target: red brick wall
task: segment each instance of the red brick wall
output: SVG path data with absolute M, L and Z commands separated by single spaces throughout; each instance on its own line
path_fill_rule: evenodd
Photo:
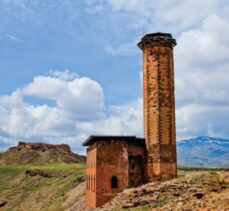
M 97 201 L 96 206 L 100 206 L 106 202 L 110 201 L 118 193 L 128 187 L 128 155 L 127 151 L 128 145 L 125 141 L 110 141 L 112 142 L 104 141 L 99 141 L 97 149 L 97 181 L 96 179 L 97 185 Z M 111 180 L 112 176 L 116 176 L 118 179 L 118 189 L 111 189 Z
M 145 155 L 145 148 L 136 144 L 130 143 L 129 144 L 125 141 L 121 140 L 112 141 L 103 141 L 101 140 L 92 145 L 88 148 L 87 155 L 87 180 L 86 203 L 87 208 L 93 208 L 98 207 L 109 201 L 114 197 L 120 192 L 129 187 L 129 163 L 128 156 L 141 156 L 144 163 Z M 115 175 L 118 179 L 118 188 L 111 188 L 111 178 Z M 138 184 L 142 184 L 144 179 L 144 175 L 141 175 L 142 181 Z M 135 184 L 138 180 L 134 180 Z M 143 167 L 142 171 L 145 169 Z
M 96 161 L 97 149 L 96 147 L 97 143 L 94 144 L 88 148 L 87 154 L 86 167 L 86 184 L 86 206 L 90 208 L 92 208 L 96 207 Z
M 176 145 L 175 122 L 174 84 L 173 50 L 172 46 L 161 43 L 155 43 L 153 40 L 152 44 L 148 42 L 146 46 L 143 45 L 143 74 L 144 96 L 144 133 L 146 141 L 148 157 L 148 165 L 146 169 L 147 175 L 147 180 L 150 181 L 159 180 L 168 178 L 169 179 L 175 177 L 177 173 L 176 170 Z
M 146 180 L 145 179 L 144 164 L 146 156 L 144 155 L 146 154 L 145 147 L 141 146 L 141 147 L 135 144 L 131 143 L 129 143 L 128 146 L 128 162 L 129 182 L 128 186 L 129 188 L 136 187 L 143 184 Z

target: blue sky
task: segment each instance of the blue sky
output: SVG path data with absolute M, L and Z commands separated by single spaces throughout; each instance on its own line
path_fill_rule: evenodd
M 81 144 L 89 134 L 133 135 L 142 136 L 142 83 L 141 79 L 142 61 L 141 50 L 137 48 L 136 44 L 144 34 L 158 31 L 172 33 L 178 44 L 174 49 L 175 65 L 177 140 L 203 135 L 229 138 L 229 128 L 228 124 L 229 112 L 228 92 L 229 88 L 229 4 L 227 0 L 205 0 L 201 1 L 183 0 L 160 1 L 152 0 L 77 0 L 0 0 L 0 116 L 0 149 L 5 149 L 20 140 L 29 141 L 41 141 L 53 143 L 69 143 L 75 151 L 84 153 Z

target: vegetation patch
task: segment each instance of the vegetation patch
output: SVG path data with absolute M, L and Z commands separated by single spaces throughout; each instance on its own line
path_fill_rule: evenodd
M 1 165 L 0 168 L 0 202 L 6 202 L 1 210 L 63 210 L 62 205 L 66 197 L 67 192 L 71 190 L 79 184 L 85 180 L 85 164 L 76 164 L 56 163 L 51 164 L 35 165 L 30 164 L 20 165 Z

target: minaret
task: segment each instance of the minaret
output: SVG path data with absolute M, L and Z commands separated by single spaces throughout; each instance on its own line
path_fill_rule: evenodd
M 150 34 L 146 34 L 138 44 L 138 47 L 142 49 L 143 53 L 143 75 L 144 109 L 144 134 L 146 142 L 147 152 L 146 173 L 148 181 L 165 180 L 173 178 L 177 176 L 176 151 L 176 141 L 175 118 L 174 86 L 174 75 L 173 52 L 173 48 L 176 44 L 176 40 L 172 38 L 171 34 L 163 33 L 154 33 Z

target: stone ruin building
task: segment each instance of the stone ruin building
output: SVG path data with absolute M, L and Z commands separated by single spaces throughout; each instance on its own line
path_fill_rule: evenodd
M 174 75 L 173 52 L 173 48 L 176 44 L 176 40 L 172 38 L 171 34 L 163 33 L 152 33 L 144 36 L 138 44 L 138 46 L 143 52 L 143 81 L 144 103 L 144 139 L 133 136 L 91 136 L 82 144 L 87 147 L 87 167 L 86 171 L 87 179 L 86 202 L 86 206 L 90 208 L 99 207 L 110 200 L 126 188 L 135 187 L 147 182 L 155 181 L 159 181 L 171 179 L 177 176 L 176 151 L 175 113 L 174 92 Z

